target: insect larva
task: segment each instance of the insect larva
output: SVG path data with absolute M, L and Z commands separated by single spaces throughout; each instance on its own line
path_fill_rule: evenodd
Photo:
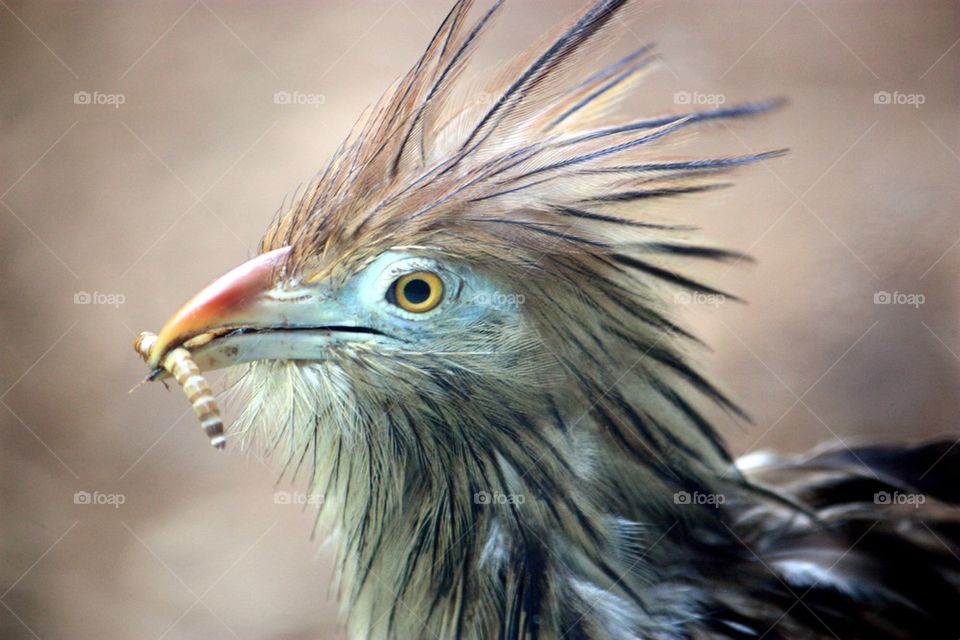
M 211 443 L 216 449 L 223 449 L 225 445 L 224 427 L 217 402 L 209 385 L 187 349 L 180 347 L 169 352 L 161 362 L 161 368 L 169 373 L 177 382 L 190 402 L 194 411 Z M 144 360 L 148 359 L 151 349 L 157 338 L 155 334 L 143 331 L 134 342 L 134 348 Z

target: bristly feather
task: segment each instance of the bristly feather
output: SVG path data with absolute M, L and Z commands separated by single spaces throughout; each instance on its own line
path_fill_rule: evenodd
M 294 208 L 279 218 L 265 234 L 262 250 L 293 244 L 290 271 L 322 279 L 334 271 L 350 272 L 391 246 L 432 246 L 463 260 L 483 259 L 499 245 L 512 248 L 501 253 L 504 270 L 526 267 L 554 254 L 610 255 L 618 250 L 602 225 L 576 224 L 564 215 L 570 208 L 587 209 L 618 222 L 635 222 L 644 210 L 616 205 L 703 191 L 715 186 L 715 174 L 748 162 L 773 157 L 777 152 L 734 158 L 662 162 L 663 146 L 679 132 L 695 124 L 750 115 L 771 109 L 775 100 L 639 120 L 617 120 L 614 109 L 654 60 L 648 46 L 583 79 L 570 73 L 589 60 L 614 33 L 624 1 L 597 2 L 570 24 L 519 57 L 491 84 L 476 90 L 463 90 L 458 82 L 475 44 L 501 6 L 497 2 L 469 27 L 466 18 L 473 2 L 457 2 L 414 67 L 373 107 Z M 564 233 L 573 225 L 583 239 L 600 242 L 591 246 Z
M 762 485 L 735 465 L 706 414 L 710 403 L 741 419 L 745 413 L 693 364 L 687 352 L 696 340 L 672 319 L 676 292 L 733 297 L 682 271 L 697 261 L 743 260 L 742 254 L 690 242 L 691 227 L 661 217 L 663 205 L 725 186 L 720 175 L 783 152 L 693 159 L 677 153 L 682 132 L 707 123 L 757 115 L 778 105 L 775 100 L 639 119 L 620 117 L 616 108 L 655 60 L 646 46 L 600 70 L 586 69 L 618 33 L 626 0 L 600 0 L 508 64 L 486 84 L 473 89 L 463 78 L 467 63 L 501 6 L 497 1 L 471 21 L 473 0 L 458 0 L 418 61 L 362 118 L 319 175 L 265 233 L 261 251 L 292 245 L 282 281 L 343 283 L 388 249 L 407 248 L 468 266 L 526 302 L 517 326 L 448 327 L 450 339 L 428 353 L 395 348 L 386 354 L 366 345 L 337 345 L 324 361 L 257 362 L 248 367 L 237 388 L 246 398 L 238 426 L 245 438 L 282 453 L 291 472 L 309 468 L 310 489 L 323 499 L 322 523 L 339 543 L 340 596 L 356 638 L 647 638 L 669 640 L 712 638 L 956 638 L 960 625 L 938 618 L 958 605 L 958 566 L 948 563 L 960 540 L 954 516 L 892 518 L 867 500 L 870 476 L 883 474 L 884 487 L 925 491 L 941 507 L 958 499 L 941 487 L 958 479 L 954 470 L 930 488 L 917 484 L 917 470 L 893 452 L 876 453 L 861 468 L 838 456 L 783 463 L 798 477 L 794 486 Z M 478 492 L 527 497 L 526 504 L 477 504 Z M 946 448 L 940 468 L 956 469 L 960 454 Z M 713 496 L 713 502 L 684 504 L 681 496 Z M 899 555 L 884 573 L 881 554 Z

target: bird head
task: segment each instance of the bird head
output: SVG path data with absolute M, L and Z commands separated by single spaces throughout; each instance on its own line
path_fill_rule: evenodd
M 434 580 L 450 581 L 455 566 L 507 528 L 568 531 L 573 538 L 595 541 L 609 513 L 642 521 L 637 504 L 668 504 L 671 493 L 653 487 L 695 488 L 730 460 L 698 406 L 704 398 L 736 413 L 736 407 L 686 360 L 693 338 L 671 318 L 677 293 L 723 295 L 683 272 L 695 261 L 741 259 L 739 254 L 691 242 L 691 227 L 670 220 L 666 203 L 721 186 L 717 175 L 774 153 L 692 159 L 677 151 L 678 134 L 708 123 L 756 114 L 774 105 L 763 102 L 638 119 L 617 115 L 617 105 L 655 60 L 644 47 L 603 68 L 584 72 L 615 34 L 624 1 L 600 0 L 504 67 L 486 85 L 463 81 L 465 64 L 500 3 L 470 22 L 470 0 L 457 1 L 415 66 L 369 109 L 323 170 L 269 226 L 256 257 L 223 276 L 197 294 L 166 322 L 149 356 L 155 367 L 170 350 L 186 345 L 202 370 L 244 365 L 237 387 L 240 412 L 234 433 L 284 451 L 291 465 L 311 462 L 311 484 L 333 508 L 346 555 L 402 586 L 420 554 L 444 559 L 422 570 Z M 389 526 L 408 531 L 402 552 L 408 563 L 378 560 Z M 487 505 L 475 498 L 483 493 L 526 497 Z
M 294 246 L 287 245 L 264 253 L 219 278 L 183 306 L 163 327 L 151 356 L 155 363 L 176 346 L 198 344 L 193 357 L 203 371 L 249 363 L 241 383 L 252 394 L 240 422 L 248 425 L 253 436 L 263 435 L 262 430 L 285 432 L 296 441 L 313 434 L 318 420 L 323 417 L 322 429 L 360 440 L 379 437 L 369 423 L 402 412 L 412 416 L 431 411 L 448 415 L 447 437 L 451 436 L 455 413 L 476 413 L 478 423 L 529 403 L 522 398 L 530 389 L 543 387 L 551 375 L 535 329 L 522 311 L 523 288 L 509 286 L 494 271 L 440 246 L 393 246 L 372 253 L 347 270 L 291 267 Z M 502 383 L 507 374 L 514 384 L 505 389 Z M 285 390 L 276 389 L 269 381 L 276 380 Z

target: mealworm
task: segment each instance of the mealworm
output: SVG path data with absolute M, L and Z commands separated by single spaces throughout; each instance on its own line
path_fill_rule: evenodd
M 168 372 L 177 382 L 190 402 L 194 411 L 211 443 L 216 449 L 223 449 L 225 445 L 224 427 L 217 402 L 211 389 L 189 351 L 182 346 L 169 352 L 160 363 L 162 369 Z M 149 357 L 150 351 L 158 336 L 148 332 L 143 332 L 135 340 L 133 349 L 146 361 Z

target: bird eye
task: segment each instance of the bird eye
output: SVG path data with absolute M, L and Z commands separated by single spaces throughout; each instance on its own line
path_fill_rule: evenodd
M 426 271 L 417 271 L 402 276 L 396 279 L 387 292 L 387 300 L 406 311 L 414 313 L 423 313 L 438 307 L 443 295 L 443 284 L 441 278 L 434 273 Z

